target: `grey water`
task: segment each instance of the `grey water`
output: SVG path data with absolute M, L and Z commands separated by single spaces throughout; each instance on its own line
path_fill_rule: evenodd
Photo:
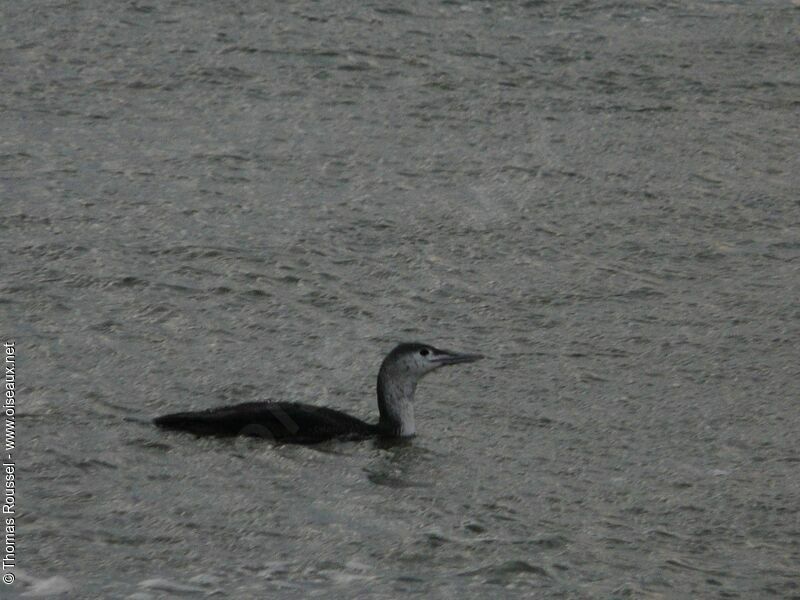
M 7 597 L 159 598 L 800 598 L 800 43 L 800 5 L 789 1 L 532 0 L 527 2 L 75 1 L 4 2 L 0 11 L 0 335 L 17 342 L 17 582 L 0 590 Z M 159 414 L 270 398 L 321 404 L 376 420 L 375 379 L 381 358 L 398 342 L 415 340 L 488 356 L 481 362 L 437 372 L 422 381 L 416 397 L 417 438 L 402 444 L 330 443 L 315 447 L 277 446 L 255 439 L 216 440 L 156 430 L 148 420 Z

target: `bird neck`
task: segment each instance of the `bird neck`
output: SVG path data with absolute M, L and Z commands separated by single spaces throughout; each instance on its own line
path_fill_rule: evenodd
M 415 432 L 414 407 L 413 402 L 417 382 L 416 378 L 410 377 L 405 373 L 396 371 L 389 366 L 383 365 L 379 371 L 377 386 L 378 404 L 380 415 L 379 428 L 390 435 L 400 437 L 414 436 Z

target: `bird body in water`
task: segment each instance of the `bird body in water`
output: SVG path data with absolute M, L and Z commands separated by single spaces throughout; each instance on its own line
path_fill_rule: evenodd
M 443 366 L 472 362 L 484 357 L 476 354 L 466 354 L 443 350 L 421 343 L 403 343 L 394 348 L 382 362 L 377 379 L 377 397 L 380 416 L 378 423 L 372 424 L 331 408 L 291 402 L 252 402 L 200 411 L 169 414 L 154 419 L 155 424 L 163 428 L 191 432 L 195 434 L 224 436 L 247 435 L 263 437 L 285 443 L 316 443 L 331 439 L 353 440 L 374 437 L 404 438 L 415 435 L 414 396 L 417 384 L 424 375 Z

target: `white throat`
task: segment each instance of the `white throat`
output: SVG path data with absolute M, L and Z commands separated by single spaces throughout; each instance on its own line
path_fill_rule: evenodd
M 404 437 L 416 435 L 413 400 L 417 382 L 417 378 L 406 372 L 398 372 L 391 368 L 381 369 L 378 379 L 378 400 L 380 415 L 379 426 L 395 435 Z

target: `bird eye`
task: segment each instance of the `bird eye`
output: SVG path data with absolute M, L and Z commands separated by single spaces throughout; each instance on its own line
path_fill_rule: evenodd
M 425 349 L 423 349 L 418 353 L 422 356 L 426 356 L 429 354 L 429 350 Z

